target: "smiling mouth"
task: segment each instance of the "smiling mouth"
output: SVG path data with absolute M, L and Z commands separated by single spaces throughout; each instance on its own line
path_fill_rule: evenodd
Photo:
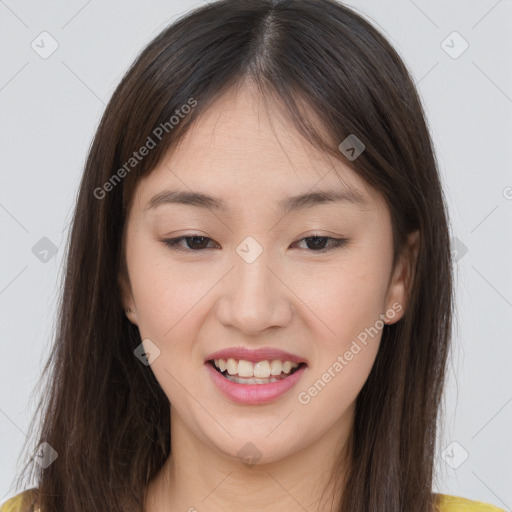
M 305 362 L 286 364 L 290 362 L 281 363 L 281 361 L 272 361 L 273 368 L 271 373 L 276 373 L 280 370 L 279 374 L 273 374 L 263 377 L 256 377 L 254 373 L 264 374 L 268 374 L 269 371 L 254 371 L 252 376 L 240 376 L 238 372 L 245 374 L 247 373 L 247 368 L 246 361 L 242 361 L 243 370 L 238 369 L 236 364 L 230 363 L 231 359 L 227 361 L 227 368 L 225 360 L 209 360 L 208 363 L 219 373 L 228 380 L 234 383 L 250 385 L 259 384 L 267 384 L 277 382 L 285 379 L 289 377 L 298 370 L 307 364 Z M 224 366 L 225 370 L 221 370 Z

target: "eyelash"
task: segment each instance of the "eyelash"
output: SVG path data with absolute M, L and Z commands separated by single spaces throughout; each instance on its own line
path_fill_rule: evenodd
M 207 248 L 197 249 L 184 248 L 178 244 L 183 240 L 198 238 L 208 240 L 212 239 L 201 235 L 189 235 L 175 238 L 162 240 L 163 243 L 172 250 L 176 251 L 193 252 L 200 252 L 208 249 Z M 311 235 L 313 236 L 306 237 L 299 240 L 296 242 L 301 242 L 304 240 L 323 239 L 331 241 L 331 247 L 325 248 L 318 250 L 309 250 L 309 252 L 318 253 L 325 253 L 338 248 L 345 246 L 349 240 L 345 238 L 338 238 L 316 235 Z

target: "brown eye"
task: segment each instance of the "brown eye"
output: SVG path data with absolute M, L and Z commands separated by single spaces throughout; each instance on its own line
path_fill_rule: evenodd
M 207 242 L 210 238 L 197 235 L 199 236 L 184 236 L 176 238 L 163 240 L 164 244 L 174 250 L 185 250 L 198 251 L 206 249 Z M 186 248 L 180 243 L 184 240 L 186 244 Z
M 348 241 L 348 239 L 342 238 L 337 238 L 321 236 L 312 236 L 301 239 L 298 242 L 306 241 L 306 247 L 312 251 L 310 252 L 326 252 L 345 245 Z M 330 245 L 326 244 L 330 241 Z
M 209 241 L 213 241 L 210 238 L 199 235 L 194 235 L 192 236 L 185 236 L 163 240 L 164 244 L 173 250 L 189 252 L 198 252 L 212 247 L 207 247 Z M 311 252 L 326 252 L 345 245 L 348 241 L 348 239 L 342 238 L 337 238 L 322 236 L 311 236 L 302 239 L 294 243 L 306 242 L 306 247 Z M 182 242 L 185 242 L 186 246 L 184 246 Z

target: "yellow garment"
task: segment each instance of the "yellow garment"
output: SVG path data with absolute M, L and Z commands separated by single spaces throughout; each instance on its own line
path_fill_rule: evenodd
M 505 510 L 483 502 L 470 500 L 465 498 L 449 495 L 441 494 L 437 494 L 438 502 L 439 512 L 506 512 Z M 30 489 L 20 493 L 6 501 L 0 508 L 0 512 L 40 512 L 39 506 L 35 505 L 34 507 L 35 489 Z
M 439 504 L 439 508 L 440 512 L 506 512 L 505 510 L 489 504 L 478 501 L 475 501 L 456 496 L 442 494 L 438 494 Z M 4 512 L 1 509 L 0 512 Z
M 40 508 L 36 505 L 34 505 L 36 492 L 35 488 L 24 491 L 7 500 L 4 504 L 0 506 L 0 512 L 40 512 Z

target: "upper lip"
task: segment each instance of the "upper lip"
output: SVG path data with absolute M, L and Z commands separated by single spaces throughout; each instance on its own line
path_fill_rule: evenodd
M 299 363 L 308 363 L 305 359 L 301 357 L 282 350 L 270 347 L 264 347 L 256 349 L 250 349 L 243 347 L 232 347 L 215 352 L 209 355 L 206 359 L 206 361 L 217 359 L 230 359 L 230 358 L 238 360 L 242 359 L 247 361 L 256 362 L 266 360 L 272 360 L 289 361 Z

